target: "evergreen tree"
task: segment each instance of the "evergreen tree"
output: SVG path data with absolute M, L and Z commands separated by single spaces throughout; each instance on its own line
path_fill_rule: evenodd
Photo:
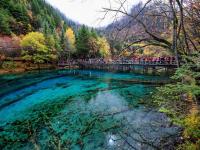
M 91 32 L 91 36 L 96 39 L 98 38 L 98 35 L 96 31 L 92 28 Z
M 65 32 L 64 29 L 62 29 L 61 34 L 60 43 L 63 50 L 65 50 L 66 46 Z
M 25 24 L 29 22 L 29 19 L 27 11 L 25 7 L 24 6 L 24 5 L 18 3 L 16 4 L 15 2 L 11 1 L 10 4 L 10 9 L 9 7 L 10 12 L 14 18 L 18 21 L 20 21 L 24 23 Z
M 76 43 L 77 51 L 78 55 L 84 58 L 88 57 L 89 51 L 90 48 L 88 43 L 89 41 L 90 33 L 87 27 L 83 26 L 82 26 L 78 32 L 77 40 Z
M 44 0 L 0 0 L 0 9 L 1 13 L 0 24 L 1 27 L 0 32 L 2 34 L 11 34 L 11 32 L 17 35 L 23 34 L 27 34 L 28 32 L 35 31 L 41 31 L 46 33 L 47 31 L 47 26 L 48 28 L 49 32 L 53 33 L 53 29 L 57 29 L 60 31 L 63 26 L 64 28 L 64 32 L 66 28 L 66 23 L 68 21 L 64 16 L 63 14 L 58 11 L 60 10 L 56 10 L 49 4 Z M 64 19 L 66 21 L 62 23 Z M 77 26 L 74 22 L 74 26 Z M 60 35 L 58 36 L 61 36 L 61 32 Z
M 54 28 L 53 33 L 53 37 L 55 41 L 55 49 L 56 49 L 59 56 L 60 58 L 61 56 L 61 54 L 63 50 L 61 46 L 59 37 L 56 31 L 55 30 Z
M 10 34 L 11 32 L 9 25 L 8 15 L 6 11 L 1 9 L 0 10 L 0 33 L 6 34 Z
M 38 0 L 32 0 L 31 7 L 32 5 L 32 11 L 37 14 L 41 13 L 40 12 L 40 7 L 38 3 Z

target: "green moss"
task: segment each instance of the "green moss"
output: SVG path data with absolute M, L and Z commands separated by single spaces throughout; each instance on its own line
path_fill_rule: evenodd
M 172 78 L 173 79 L 175 83 L 173 84 L 168 84 L 162 87 L 157 88 L 157 92 L 153 94 L 153 100 L 156 105 L 160 108 L 159 111 L 165 113 L 169 116 L 170 116 L 172 121 L 176 124 L 183 127 L 183 135 L 185 142 L 181 145 L 180 145 L 178 149 L 189 150 L 196 150 L 200 149 L 200 120 L 199 107 L 197 103 L 196 105 L 196 100 L 200 95 L 199 76 L 200 78 L 199 68 L 198 64 L 199 64 L 200 57 L 199 53 L 197 54 L 193 54 L 189 56 L 183 56 L 183 58 L 185 58 L 186 63 L 179 68 L 178 68 L 176 72 Z
M 15 62 L 13 61 L 5 61 L 2 66 L 3 69 L 15 69 L 17 66 Z

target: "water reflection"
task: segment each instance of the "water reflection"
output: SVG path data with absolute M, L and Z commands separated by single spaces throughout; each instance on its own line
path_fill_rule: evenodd
M 107 136 L 108 146 L 111 147 L 116 146 L 117 145 L 117 141 L 120 139 L 115 135 L 111 134 Z
M 41 149 L 82 149 L 86 150 L 107 149 L 115 150 L 128 149 L 143 149 L 147 150 L 160 149 L 172 149 L 175 142 L 178 137 L 179 128 L 172 125 L 166 116 L 151 109 L 148 109 L 138 103 L 140 99 L 146 100 L 146 96 L 154 89 L 150 86 L 139 84 L 133 84 L 128 82 L 124 82 L 118 79 L 126 78 L 128 80 L 133 78 L 137 78 L 137 75 L 129 74 L 123 74 L 93 71 L 61 71 L 57 72 L 52 72 L 45 73 L 39 76 L 31 74 L 23 78 L 23 75 L 19 76 L 10 77 L 1 81 L 4 85 L 9 80 L 9 86 L 5 88 L 15 87 L 15 91 L 0 97 L 0 125 L 0 146 L 4 149 L 31 149 L 35 146 Z M 152 78 L 150 77 L 140 76 L 139 78 Z M 5 90 L 8 91 L 13 91 L 13 88 Z M 18 78 L 15 82 L 13 78 Z M 23 83 L 26 82 L 26 87 Z
M 89 104 L 93 110 L 93 111 L 100 112 L 108 112 L 113 113 L 119 111 L 126 110 L 128 109 L 128 105 L 124 98 L 119 95 L 119 94 L 115 92 L 108 91 L 106 92 L 99 92 L 96 97 L 91 99 L 89 103 Z

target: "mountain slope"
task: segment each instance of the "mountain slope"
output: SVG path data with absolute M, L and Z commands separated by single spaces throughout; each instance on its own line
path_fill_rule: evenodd
M 36 31 L 49 32 L 53 33 L 55 29 L 62 28 L 67 26 L 68 22 L 74 26 L 77 24 L 70 20 L 67 20 L 59 11 L 55 9 L 43 0 L 1 0 L 0 3 L 0 34 L 3 35 L 11 35 L 12 33 L 17 35 L 24 34 L 25 34 L 32 31 Z
M 77 31 L 80 25 L 77 23 L 69 19 L 63 14 L 58 10 L 54 8 L 44 0 L 0 0 L 0 56 L 3 52 L 3 54 L 10 57 L 20 56 L 21 52 L 20 42 L 23 37 L 27 34 L 31 32 L 42 32 L 45 36 L 46 39 L 53 39 L 55 49 L 58 51 L 64 49 L 65 41 L 65 32 L 67 27 L 70 27 Z

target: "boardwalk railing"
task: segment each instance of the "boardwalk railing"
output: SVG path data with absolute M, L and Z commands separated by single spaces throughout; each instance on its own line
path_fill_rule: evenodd
M 74 61 L 62 61 L 58 62 L 58 66 L 61 67 L 71 66 L 78 65 L 78 62 L 73 60 Z
M 177 66 L 176 61 L 175 59 L 150 59 L 152 60 L 144 59 L 127 60 L 117 60 L 105 61 L 102 59 L 89 59 L 87 60 L 77 60 L 78 64 L 86 65 L 90 64 L 91 65 L 140 65 L 145 66 L 143 65 L 148 66 L 148 65 L 151 66 L 171 66 L 169 65 L 173 66 Z
M 113 70 L 121 70 L 125 71 L 130 70 L 135 70 L 137 66 L 139 66 L 143 68 L 143 70 L 148 70 L 151 68 L 154 70 L 161 68 L 167 69 L 176 68 L 177 66 L 176 61 L 173 57 L 171 58 L 154 58 L 150 59 L 140 58 L 128 60 L 120 59 L 122 60 L 112 60 L 106 61 L 102 59 L 82 59 L 66 61 L 59 62 L 57 66 L 62 67 L 78 66 L 82 68 L 100 69 Z

